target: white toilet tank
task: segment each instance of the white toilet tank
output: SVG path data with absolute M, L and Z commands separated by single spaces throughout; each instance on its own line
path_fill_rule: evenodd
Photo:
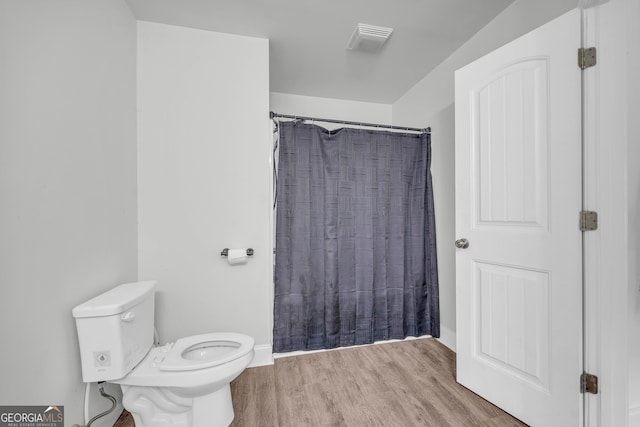
M 83 382 L 93 382 L 115 380 L 126 376 L 146 354 L 153 344 L 154 328 L 154 292 L 157 281 L 145 281 L 122 284 L 75 307 L 72 312 L 76 322 L 81 358 Z

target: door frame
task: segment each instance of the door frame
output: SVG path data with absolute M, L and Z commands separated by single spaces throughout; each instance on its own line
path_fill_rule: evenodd
M 629 426 L 629 349 L 628 344 L 630 328 L 629 303 L 632 292 L 637 291 L 637 261 L 629 258 L 638 252 L 639 227 L 628 219 L 640 214 L 630 203 L 630 196 L 640 188 L 638 173 L 632 159 L 640 158 L 637 140 L 633 145 L 630 130 L 640 131 L 640 126 L 630 117 L 631 97 L 628 93 L 633 70 L 638 71 L 638 59 L 626 55 L 628 50 L 634 50 L 638 47 L 632 29 L 640 26 L 638 15 L 640 8 L 630 0 L 601 0 L 597 2 L 587 0 L 582 10 L 583 26 L 583 47 L 596 46 L 598 53 L 597 65 L 583 72 L 584 144 L 584 209 L 597 211 L 599 219 L 598 230 L 584 233 L 585 370 L 599 377 L 600 391 L 597 395 L 585 394 L 585 427 Z M 600 3 L 593 7 L 588 3 Z

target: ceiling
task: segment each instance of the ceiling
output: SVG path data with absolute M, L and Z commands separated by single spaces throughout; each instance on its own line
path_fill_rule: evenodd
M 275 92 L 389 104 L 393 103 L 510 4 L 512 0 L 229 0 L 126 0 L 137 19 L 233 34 L 266 38 L 270 39 L 270 91 Z M 393 34 L 377 54 L 345 50 L 346 46 L 358 23 L 394 28 Z

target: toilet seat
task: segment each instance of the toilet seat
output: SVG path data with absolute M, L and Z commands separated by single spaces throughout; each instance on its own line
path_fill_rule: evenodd
M 254 340 L 250 337 L 242 334 L 232 333 L 208 333 L 178 339 L 174 344 L 169 344 L 160 356 L 161 360 L 156 359 L 158 370 L 163 371 L 189 371 L 213 367 L 230 362 L 246 354 L 253 348 Z

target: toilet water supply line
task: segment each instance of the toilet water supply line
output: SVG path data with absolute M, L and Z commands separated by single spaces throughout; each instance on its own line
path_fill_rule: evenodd
M 85 387 L 84 405 L 83 420 L 84 424 L 86 425 L 89 418 L 89 403 L 90 395 L 91 383 L 87 383 L 86 382 Z M 71 427 L 75 427 L 75 424 L 74 426 Z
M 88 414 L 88 391 L 91 383 L 87 383 L 86 387 L 85 400 L 85 417 L 86 427 L 90 427 L 95 421 L 107 415 L 113 411 L 117 407 L 117 402 L 115 398 L 104 391 L 104 387 L 105 381 L 101 382 L 98 382 L 98 389 L 101 395 L 106 398 L 110 400 L 112 404 L 111 408 L 97 415 L 92 418 L 87 422 L 86 421 Z

